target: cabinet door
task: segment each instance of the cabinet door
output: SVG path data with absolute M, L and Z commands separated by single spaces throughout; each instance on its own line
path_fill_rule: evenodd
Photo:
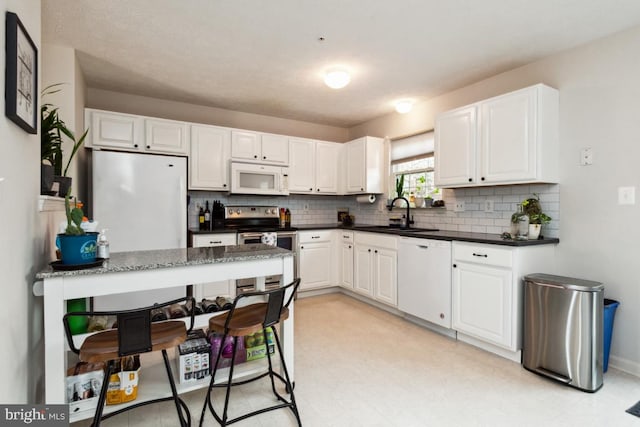
M 141 149 L 142 140 L 142 136 L 144 132 L 143 125 L 143 119 L 132 115 L 96 111 L 92 111 L 91 128 L 92 142 L 92 146 L 106 147 L 120 149 L 132 149 L 136 150 Z
M 341 249 L 341 271 L 340 286 L 349 289 L 353 289 L 354 283 L 354 251 L 352 243 L 343 243 Z
M 289 145 L 290 158 L 289 173 L 289 189 L 290 193 L 313 193 L 315 184 L 314 177 L 315 170 L 314 151 L 314 141 L 309 139 L 291 138 Z
M 535 87 L 494 98 L 481 104 L 481 119 L 480 180 L 484 183 L 500 183 L 536 180 L 536 154 L 537 150 L 536 131 L 536 94 Z
M 456 330 L 486 341 L 515 351 L 515 343 L 511 343 L 512 311 L 512 271 L 508 269 L 490 267 L 463 262 L 455 262 L 453 270 L 452 287 L 452 326 Z
M 374 248 L 374 268 L 373 275 L 375 282 L 374 291 L 375 289 L 375 298 L 378 300 L 394 306 L 397 306 L 397 251 L 379 248 Z
M 354 291 L 358 292 L 367 296 L 373 297 L 373 282 L 372 259 L 373 261 L 372 248 L 360 245 L 356 245 L 354 252 Z
M 210 126 L 193 125 L 191 128 L 191 138 L 189 162 L 189 188 L 201 190 L 229 190 L 229 164 L 231 141 L 231 132 L 227 129 Z
M 356 140 L 346 143 L 346 193 L 361 193 L 365 191 L 366 185 L 366 138 L 361 138 Z
M 280 135 L 264 134 L 261 137 L 261 158 L 264 162 L 285 165 L 289 165 L 289 144 L 288 137 Z
M 337 194 L 338 190 L 338 173 L 340 145 L 335 143 L 321 142 L 317 141 L 315 151 L 315 188 L 314 192 L 318 194 Z
M 150 151 L 175 154 L 187 154 L 188 144 L 188 127 L 186 123 L 177 121 L 157 119 L 145 119 L 145 148 Z
M 238 131 L 234 130 L 232 133 L 232 139 L 231 156 L 233 159 L 244 160 L 250 160 L 255 161 L 260 160 L 261 150 L 261 139 L 259 134 L 253 132 L 243 131 Z
M 469 106 L 441 114 L 437 117 L 435 128 L 435 186 L 442 187 L 460 185 L 467 185 L 475 183 L 476 177 L 476 153 L 477 131 L 477 106 Z
M 330 276 L 331 272 L 331 244 L 328 240 L 327 242 L 307 243 L 300 245 L 300 262 L 299 260 L 301 282 L 300 289 L 304 290 L 327 286 L 331 284 Z

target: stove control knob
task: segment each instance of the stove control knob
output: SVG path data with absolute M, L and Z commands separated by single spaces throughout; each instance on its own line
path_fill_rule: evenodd
M 231 209 L 230 207 L 228 211 L 230 215 L 232 215 L 234 211 L 233 211 L 232 207 Z
M 271 214 L 276 214 L 276 209 L 274 208 L 271 209 Z
M 239 207 L 236 211 L 237 214 L 241 214 L 242 212 L 240 208 Z
M 267 208 L 266 210 L 265 208 L 265 214 L 269 214 L 271 210 Z

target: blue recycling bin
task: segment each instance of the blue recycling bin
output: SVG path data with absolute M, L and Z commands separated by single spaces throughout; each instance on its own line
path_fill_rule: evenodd
M 604 358 L 603 365 L 603 372 L 606 372 L 608 368 L 609 355 L 612 337 L 615 312 L 620 303 L 615 300 L 604 298 L 604 307 L 603 316 L 604 320 L 603 337 L 603 353 Z

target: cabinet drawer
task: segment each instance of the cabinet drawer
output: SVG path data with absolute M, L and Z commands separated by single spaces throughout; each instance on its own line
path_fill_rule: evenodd
M 221 246 L 225 246 L 236 245 L 236 233 L 218 233 L 216 234 L 202 234 L 193 236 L 193 247 L 204 247 Z
M 511 268 L 513 264 L 513 251 L 510 249 L 497 247 L 494 245 L 468 244 L 455 242 L 453 244 L 453 261 L 465 261 L 485 265 L 490 265 Z
M 354 239 L 353 232 L 346 232 L 339 230 L 337 232 L 339 236 L 339 241 L 343 243 L 354 243 Z
M 398 238 L 395 236 L 382 235 L 377 233 L 357 232 L 355 234 L 355 242 L 360 245 L 375 246 L 392 250 L 397 250 L 398 244 Z
M 310 231 L 298 232 L 299 243 L 310 243 L 324 241 L 331 241 L 331 237 L 334 230 L 318 230 L 316 231 Z

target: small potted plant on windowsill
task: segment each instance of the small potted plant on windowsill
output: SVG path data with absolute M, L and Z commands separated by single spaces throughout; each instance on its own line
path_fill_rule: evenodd
M 66 176 L 72 160 L 77 152 L 84 142 L 88 132 L 88 128 L 77 141 L 74 133 L 69 129 L 65 123 L 59 116 L 59 108 L 49 103 L 46 103 L 41 106 L 41 158 L 42 162 L 41 173 L 41 194 L 55 195 L 56 192 L 60 197 L 66 195 L 71 185 L 72 178 Z M 63 170 L 63 135 L 69 138 L 73 143 L 72 149 L 67 161 L 66 165 Z M 45 88 L 42 92 L 42 96 L 53 94 L 60 91 L 56 88 L 62 84 L 54 84 Z M 52 191 L 53 182 L 59 183 L 58 191 Z

